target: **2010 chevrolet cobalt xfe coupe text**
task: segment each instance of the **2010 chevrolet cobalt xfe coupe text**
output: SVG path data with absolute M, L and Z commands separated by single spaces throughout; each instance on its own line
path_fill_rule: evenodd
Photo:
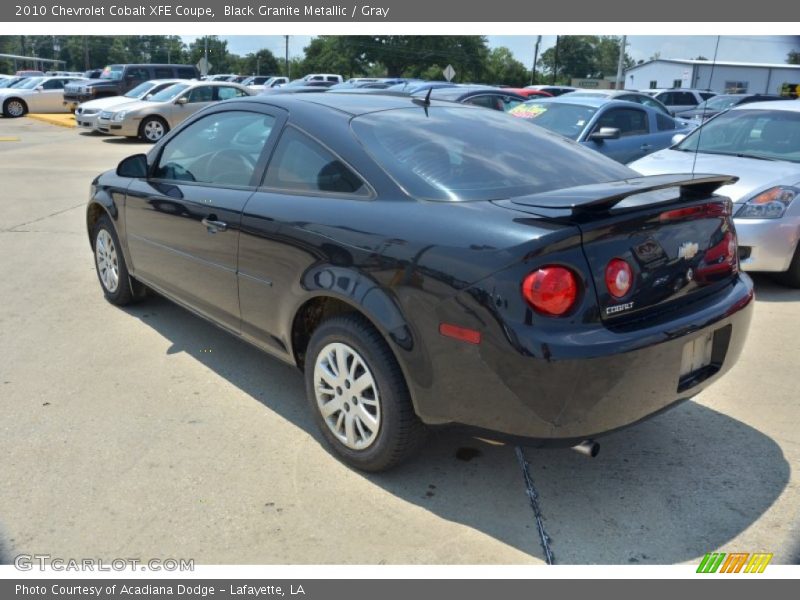
M 558 135 L 499 112 L 422 98 L 344 94 L 277 95 L 227 100 L 193 115 L 145 154 L 131 156 L 93 181 L 86 219 L 99 279 L 108 301 L 124 306 L 152 289 L 304 371 L 309 405 L 326 441 L 342 459 L 360 469 L 376 471 L 396 465 L 418 446 L 428 425 L 461 424 L 487 436 L 537 444 L 572 445 L 638 421 L 697 394 L 736 363 L 748 331 L 753 295 L 751 279 L 739 271 L 730 200 L 713 192 L 730 177 L 674 175 L 646 177 Z

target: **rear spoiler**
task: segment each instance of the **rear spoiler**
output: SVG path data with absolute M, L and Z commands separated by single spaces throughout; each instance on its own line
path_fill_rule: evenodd
M 681 198 L 692 199 L 713 194 L 719 187 L 737 182 L 739 177 L 723 175 L 697 174 L 669 174 L 632 178 L 618 181 L 567 188 L 511 199 L 513 203 L 535 208 L 555 210 L 562 214 L 568 209 L 572 217 L 609 211 L 624 200 L 633 196 L 677 187 Z M 635 203 L 631 208 L 638 208 L 656 202 Z M 660 200 L 674 199 L 665 197 Z

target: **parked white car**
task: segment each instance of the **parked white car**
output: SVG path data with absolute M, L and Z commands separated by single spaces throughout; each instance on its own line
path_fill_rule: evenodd
M 151 96 L 175 84 L 186 80 L 176 79 L 161 79 L 143 82 L 122 96 L 111 96 L 85 102 L 79 105 L 75 112 L 76 123 L 79 129 L 102 133 L 97 127 L 97 121 L 100 114 L 103 110 L 107 110 L 117 105 L 137 100 L 146 100 Z
M 738 251 L 741 267 L 746 270 L 776 273 L 785 284 L 800 287 L 800 143 L 800 100 L 762 102 L 738 105 L 708 121 L 671 147 L 654 153 L 628 164 L 631 168 L 645 175 L 676 173 L 701 173 L 734 175 L 739 178 L 737 182 L 719 189 L 719 193 L 731 198 L 734 203 L 733 212 L 739 247 Z
M 82 77 L 30 77 L 13 87 L 0 89 L 0 106 L 5 117 L 12 118 L 20 117 L 30 112 L 35 113 L 64 113 L 68 111 L 63 103 L 64 85 L 69 82 L 82 80 Z

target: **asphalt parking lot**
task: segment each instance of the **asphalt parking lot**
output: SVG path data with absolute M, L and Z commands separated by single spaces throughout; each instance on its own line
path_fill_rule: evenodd
M 454 431 L 437 432 L 416 459 L 385 475 L 364 475 L 344 467 L 325 450 L 305 406 L 301 374 L 159 297 L 121 311 L 102 298 L 84 225 L 84 208 L 93 176 L 148 146 L 122 139 L 97 137 L 23 118 L 0 120 L 0 161 L 0 249 L 4 267 L 0 285 L 0 498 L 0 545 L 6 562 L 19 553 L 72 557 L 194 558 L 198 564 L 334 563 L 339 564 L 543 563 L 543 555 L 514 447 L 489 444 Z M 800 458 L 800 408 L 797 379 L 800 350 L 800 294 L 758 276 L 755 316 L 742 360 L 730 374 L 694 400 L 634 428 L 603 438 L 600 456 L 592 461 L 568 450 L 526 450 L 557 563 L 646 564 L 696 563 L 709 551 L 775 553 L 774 563 L 797 563 L 800 556 L 800 479 L 792 468 Z

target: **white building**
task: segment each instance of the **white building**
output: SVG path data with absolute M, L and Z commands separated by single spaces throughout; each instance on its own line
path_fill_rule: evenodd
M 785 84 L 800 84 L 800 65 L 753 63 L 722 61 L 717 61 L 670 59 L 655 59 L 634 66 L 626 70 L 625 88 L 630 89 L 682 88 L 709 89 L 718 93 L 746 93 L 779 94 Z

